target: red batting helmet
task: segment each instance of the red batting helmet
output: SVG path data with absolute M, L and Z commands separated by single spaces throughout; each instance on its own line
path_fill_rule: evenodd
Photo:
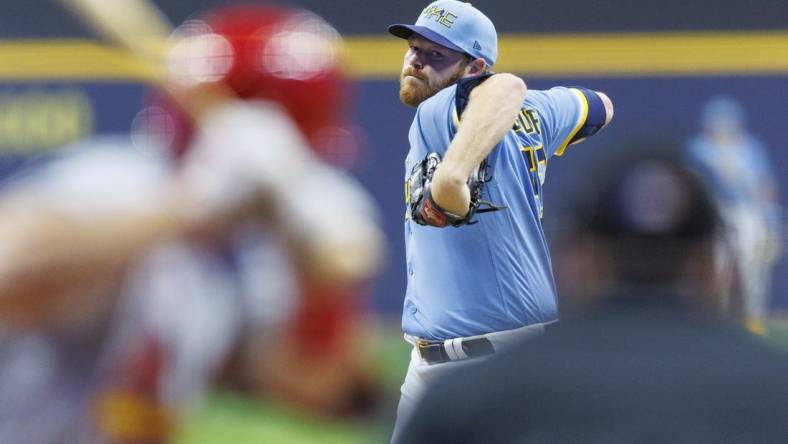
M 349 96 L 349 84 L 340 67 L 341 38 L 338 32 L 320 17 L 306 10 L 281 6 L 237 5 L 212 10 L 186 22 L 177 29 L 173 35 L 169 70 L 174 80 L 187 86 L 198 86 L 205 83 L 220 82 L 242 99 L 265 99 L 277 102 L 283 106 L 318 152 L 326 150 L 344 122 Z M 174 138 L 183 145 L 183 136 L 176 133 Z

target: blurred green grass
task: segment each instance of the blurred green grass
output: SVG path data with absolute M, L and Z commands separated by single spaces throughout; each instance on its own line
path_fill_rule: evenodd
M 776 347 L 788 353 L 788 313 L 785 313 L 780 316 L 772 319 L 769 324 L 769 333 L 767 340 Z
M 374 425 L 342 421 L 333 421 L 303 416 L 296 411 L 271 402 L 253 400 L 237 395 L 226 393 L 217 393 L 212 396 L 203 410 L 193 417 L 174 442 L 182 444 L 193 443 L 209 444 L 230 443 L 238 444 L 255 443 L 311 444 L 315 443 L 338 444 L 367 444 L 373 442 L 380 442 L 380 432 Z
M 255 400 L 232 393 L 218 392 L 211 395 L 202 409 L 190 419 L 175 440 L 175 444 L 266 444 L 364 444 L 387 443 L 394 420 L 400 385 L 408 366 L 410 346 L 404 342 L 398 325 L 387 327 L 372 339 L 372 354 L 370 358 L 383 389 L 384 400 L 378 412 L 371 418 L 352 420 L 340 420 L 311 417 L 289 408 L 269 401 Z M 768 341 L 788 354 L 788 315 L 770 321 Z
M 175 444 L 314 444 L 363 444 L 388 443 L 399 397 L 399 387 L 402 382 L 409 360 L 411 346 L 404 341 L 398 322 L 388 324 L 370 339 L 370 363 L 383 391 L 381 404 L 371 417 L 360 419 L 331 419 L 308 416 L 292 408 L 270 401 L 255 399 L 224 391 L 218 391 L 210 395 L 202 408 L 191 416 L 175 438 Z

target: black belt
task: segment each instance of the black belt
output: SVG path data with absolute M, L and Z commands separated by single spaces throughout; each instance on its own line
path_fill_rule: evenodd
M 416 342 L 416 346 L 421 357 L 425 361 L 431 364 L 442 363 L 480 357 L 492 354 L 496 351 L 488 338 L 480 337 L 481 338 L 461 339 L 452 340 L 448 345 L 443 341 L 438 341 L 419 339 Z M 461 351 L 457 351 L 457 347 L 461 347 Z

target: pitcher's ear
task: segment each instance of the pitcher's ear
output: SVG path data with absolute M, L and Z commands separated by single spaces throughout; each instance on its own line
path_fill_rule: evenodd
M 468 65 L 468 74 L 473 75 L 479 75 L 484 73 L 487 66 L 483 58 L 478 58 L 471 61 Z

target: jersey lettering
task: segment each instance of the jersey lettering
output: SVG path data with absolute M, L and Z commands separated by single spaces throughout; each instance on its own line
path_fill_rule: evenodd
M 544 183 L 546 174 L 546 154 L 542 144 L 537 144 L 532 146 L 521 146 L 520 151 L 522 152 L 529 170 L 532 187 L 540 218 L 543 216 L 543 207 L 540 199 L 541 189 Z M 518 115 L 513 128 L 521 140 L 527 140 L 527 136 L 535 134 L 541 136 L 541 123 L 535 110 L 528 108 L 523 108 Z
M 538 116 L 534 110 L 529 108 L 523 108 L 518 115 L 513 128 L 516 131 L 521 131 L 527 134 L 541 134 L 540 122 Z

